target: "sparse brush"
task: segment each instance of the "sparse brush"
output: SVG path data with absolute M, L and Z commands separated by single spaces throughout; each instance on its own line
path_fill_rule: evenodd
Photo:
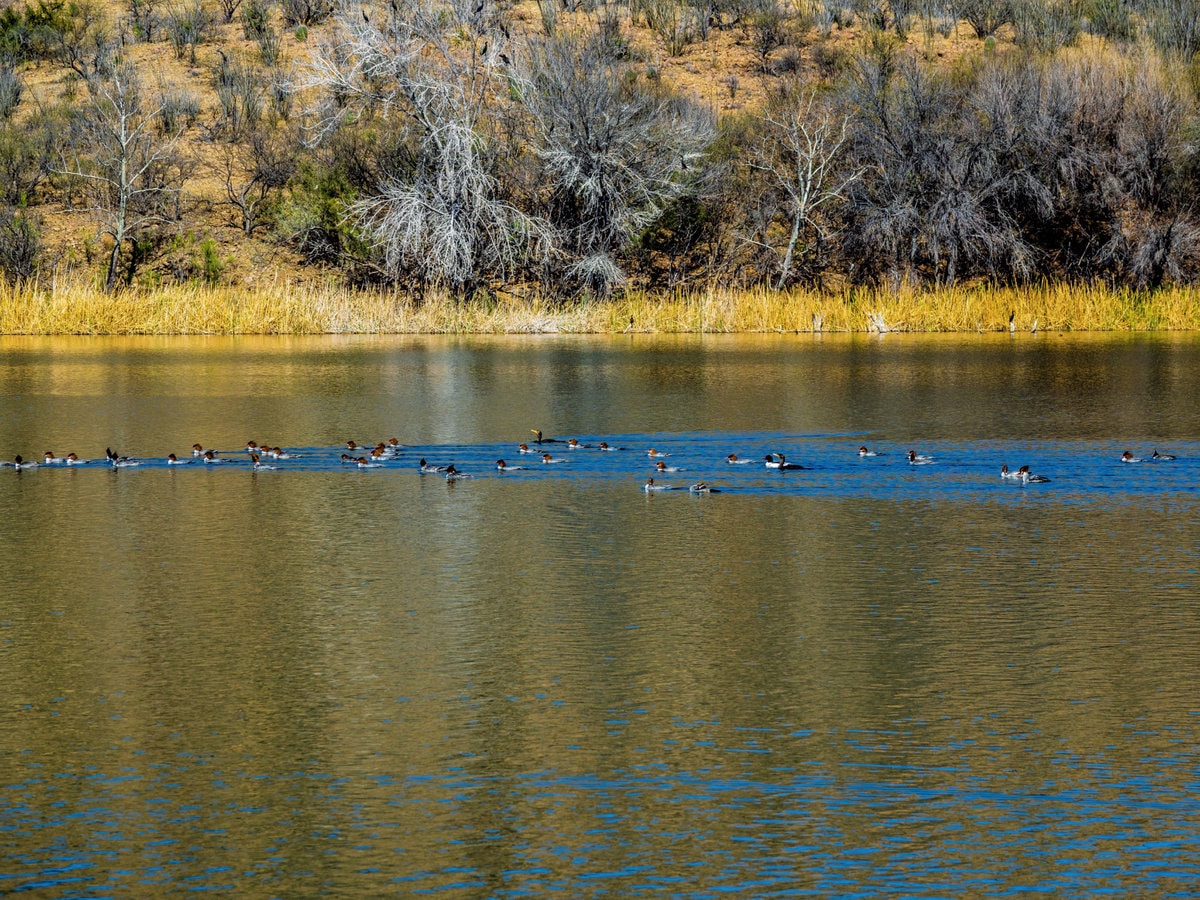
M 268 68 L 275 68 L 281 60 L 282 42 L 281 32 L 268 25 L 258 32 L 257 41 L 260 51 L 260 57 L 264 66 Z
M 166 28 L 176 59 L 183 59 L 186 53 L 192 66 L 196 64 L 196 48 L 211 39 L 213 27 L 212 17 L 200 2 L 194 2 L 189 5 L 175 8 L 168 11 L 165 21 Z
M 267 0 L 247 0 L 241 7 L 240 16 L 244 39 L 257 41 L 264 32 L 271 27 L 270 23 L 271 5 Z
M 283 22 L 286 27 L 290 28 L 300 25 L 309 27 L 323 23 L 333 13 L 334 5 L 330 0 L 282 0 L 281 7 Z
M 195 96 L 186 90 L 166 85 L 160 85 L 159 132 L 166 136 L 177 134 L 194 125 L 199 117 L 200 111 L 200 102 Z
M 227 136 L 234 140 L 256 125 L 262 117 L 264 93 L 263 79 L 260 71 L 243 59 L 224 57 L 215 74 L 215 88 L 221 111 L 220 123 Z
M 11 118 L 19 106 L 23 92 L 23 85 L 15 66 L 8 59 L 0 59 L 0 120 L 6 121 Z

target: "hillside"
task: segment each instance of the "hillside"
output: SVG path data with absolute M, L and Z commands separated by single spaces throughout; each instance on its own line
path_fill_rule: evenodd
M 461 294 L 525 284 L 562 295 L 697 286 L 1097 278 L 1141 287 L 1192 282 L 1200 272 L 1200 228 L 1186 199 L 1199 185 L 1200 13 L 1173 0 L 951 4 L 756 0 L 697 4 L 657 0 L 605 5 L 554 0 L 357 4 L 338 12 L 320 0 L 100 3 L 11 5 L 3 13 L 5 61 L 0 63 L 0 169 L 5 203 L 0 267 L 11 277 L 159 285 L 192 281 L 247 286 L 287 283 L 445 287 Z M 122 185 L 116 171 L 139 173 Z

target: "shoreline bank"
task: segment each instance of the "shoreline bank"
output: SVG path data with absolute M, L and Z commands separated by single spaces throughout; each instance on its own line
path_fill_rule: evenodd
M 441 294 L 419 300 L 403 293 L 282 285 L 252 289 L 195 285 L 149 289 L 132 288 L 109 294 L 91 287 L 48 287 L 31 284 L 0 288 L 0 335 L 247 335 L 388 334 L 851 333 L 878 332 L 945 333 L 1200 330 L 1200 288 L 1181 287 L 1142 292 L 1091 284 L 1053 284 L 1019 288 L 853 289 L 838 292 L 711 289 L 665 295 L 633 292 L 612 300 L 559 301 L 540 297 L 502 296 L 461 300 Z

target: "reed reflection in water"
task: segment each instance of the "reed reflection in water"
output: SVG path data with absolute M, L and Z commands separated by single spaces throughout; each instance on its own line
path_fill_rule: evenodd
M 461 442 L 479 477 L 457 484 L 404 467 L 367 473 L 332 468 L 254 473 L 242 467 L 0 471 L 0 676 L 9 691 L 0 715 L 0 888 L 75 897 L 210 888 L 264 896 L 430 892 L 459 896 L 772 893 L 954 895 L 1033 892 L 1187 894 L 1196 874 L 1197 516 L 1195 453 L 1165 468 L 1081 470 L 1039 492 L 1004 489 L 988 456 L 1043 455 L 1061 467 L 1080 450 L 1108 455 L 1140 415 L 1154 440 L 1193 450 L 1197 410 L 1184 400 L 1193 345 L 1085 347 L 1120 369 L 1153 357 L 1172 378 L 1121 370 L 1109 384 L 1164 384 L 1180 403 L 1159 423 L 1119 387 L 1056 442 L 1043 438 L 1077 384 L 1052 380 L 1026 407 L 1029 434 L 980 405 L 974 379 L 927 377 L 967 352 L 959 345 L 844 346 L 792 349 L 729 346 L 469 345 L 428 341 L 417 347 L 351 346 L 347 361 L 315 345 L 295 363 L 261 364 L 221 342 L 207 400 L 193 385 L 209 351 L 183 346 L 116 352 L 112 363 L 67 345 L 62 394 L 30 376 L 18 395 L 7 392 L 46 351 L 19 347 L 20 365 L 0 366 L 5 421 L 16 406 L 25 432 L 2 449 L 104 445 L 129 409 L 121 446 L 149 455 L 203 441 L 233 448 L 260 429 L 293 446 L 399 433 L 406 441 Z M 671 461 L 702 469 L 720 438 L 759 449 L 787 440 L 820 466 L 789 483 L 730 473 L 722 495 L 641 494 L 647 463 L 630 450 L 624 478 L 572 461 L 553 473 L 486 474 L 482 462 L 533 424 L 584 435 L 589 395 L 609 407 L 620 435 L 673 442 Z M 890 405 L 897 380 L 929 385 L 924 404 L 948 432 L 955 413 L 963 424 L 939 463 L 914 476 L 894 454 L 864 474 L 851 455 L 859 440 L 905 446 L 910 408 Z M 781 359 L 812 381 L 787 399 L 762 378 Z M 854 385 L 858 414 L 836 388 L 857 354 L 875 354 Z M 452 402 L 468 384 L 491 386 L 461 400 L 479 416 L 460 420 Z M 760 424 L 741 432 L 717 424 L 731 410 Z M 696 431 L 641 424 L 656 410 Z M 994 375 L 976 382 L 1012 382 L 1013 372 L 993 359 Z M 224 369 L 241 361 L 243 388 Z M 61 415 L 76 403 L 91 419 Z

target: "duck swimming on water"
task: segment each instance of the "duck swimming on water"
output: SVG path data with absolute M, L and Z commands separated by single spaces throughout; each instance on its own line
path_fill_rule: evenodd
M 801 465 L 787 462 L 785 456 L 779 453 L 771 453 L 764 457 L 765 467 L 783 470 L 800 470 L 806 468 Z
M 140 465 L 140 461 L 129 457 L 122 456 L 106 447 L 106 457 L 113 467 L 132 467 Z
M 1022 465 L 1017 473 L 1023 484 L 1042 483 L 1049 483 L 1050 479 L 1046 477 L 1032 473 L 1028 465 Z

